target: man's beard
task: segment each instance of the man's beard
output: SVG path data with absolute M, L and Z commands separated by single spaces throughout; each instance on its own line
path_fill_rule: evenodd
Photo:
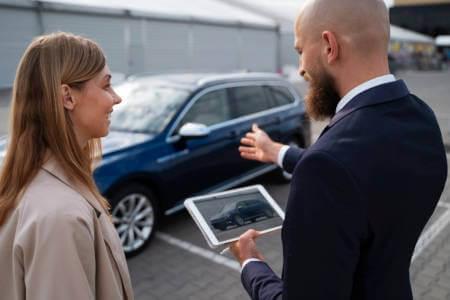
M 335 113 L 337 105 L 340 100 L 340 97 L 336 89 L 334 80 L 330 74 L 329 75 L 324 69 L 321 73 L 317 74 L 310 74 L 313 76 L 309 76 L 309 87 L 305 98 L 306 108 L 307 113 L 309 117 L 315 120 L 322 120 L 333 117 Z

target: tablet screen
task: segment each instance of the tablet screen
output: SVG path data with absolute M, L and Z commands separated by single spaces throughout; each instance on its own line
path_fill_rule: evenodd
M 216 238 L 219 244 L 232 240 L 236 240 L 238 237 L 249 229 L 254 229 L 259 231 L 263 231 L 281 226 L 283 222 L 281 209 L 278 206 L 261 186 L 246 188 L 208 196 L 200 197 L 193 200 L 195 206 L 203 220 L 202 224 L 208 226 L 209 230 L 205 230 L 212 232 Z

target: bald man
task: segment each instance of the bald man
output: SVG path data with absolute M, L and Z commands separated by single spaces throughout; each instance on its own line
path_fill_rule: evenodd
M 259 233 L 250 229 L 230 248 L 242 266 L 242 282 L 252 299 L 329 300 L 401 300 L 412 299 L 409 269 L 414 248 L 420 234 L 435 208 L 443 189 L 447 175 L 446 155 L 439 128 L 432 110 L 421 100 L 409 92 L 404 82 L 391 75 L 388 68 L 389 21 L 387 8 L 382 0 L 318 0 L 306 2 L 295 24 L 295 47 L 301 56 L 299 72 L 310 85 L 305 101 L 309 115 L 316 119 L 332 118 L 316 143 L 306 150 L 284 146 L 271 140 L 264 131 L 255 126 L 242 140 L 240 151 L 243 158 L 276 163 L 293 174 L 282 233 L 283 253 L 283 275 L 281 280 L 265 262 L 255 243 Z

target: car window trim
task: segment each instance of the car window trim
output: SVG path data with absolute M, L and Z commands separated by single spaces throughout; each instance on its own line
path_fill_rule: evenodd
M 247 121 L 251 119 L 257 118 L 274 113 L 290 109 L 299 105 L 301 99 L 293 87 L 281 81 L 272 80 L 264 81 L 257 80 L 259 81 L 250 81 L 235 83 L 229 83 L 221 84 L 206 88 L 202 90 L 192 98 L 192 99 L 177 116 L 175 121 L 170 128 L 166 136 L 166 142 L 169 143 L 177 142 L 180 138 L 180 136 L 174 132 L 189 110 L 201 97 L 208 93 L 221 89 L 246 86 L 261 86 L 262 88 L 265 86 L 283 86 L 287 88 L 294 97 L 295 101 L 291 103 L 248 115 L 236 118 L 209 126 L 207 127 L 212 131 L 231 125 Z

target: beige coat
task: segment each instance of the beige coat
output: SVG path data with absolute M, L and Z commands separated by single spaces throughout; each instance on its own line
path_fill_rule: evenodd
M 53 159 L 46 163 L 26 190 L 17 206 L 4 225 L 0 226 L 0 299 L 10 300 L 23 299 L 53 300 L 116 299 L 133 299 L 133 292 L 126 262 L 119 238 L 108 216 L 87 189 L 75 187 L 67 178 Z

